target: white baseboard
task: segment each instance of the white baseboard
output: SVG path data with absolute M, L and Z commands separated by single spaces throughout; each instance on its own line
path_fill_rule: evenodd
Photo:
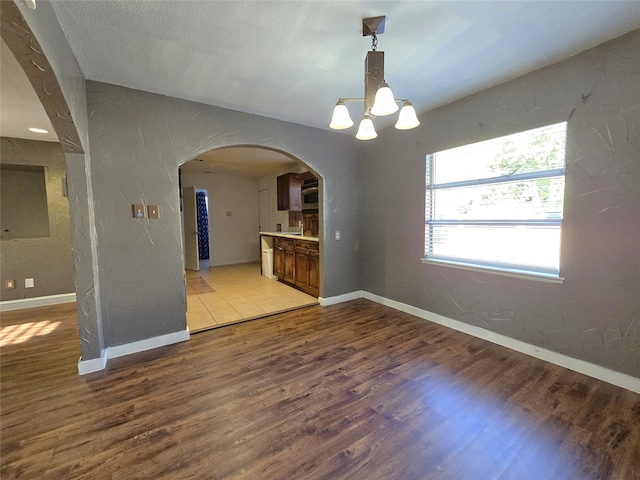
M 363 298 L 370 300 L 430 321 L 511 349 L 549 362 L 640 394 L 640 378 L 638 378 L 556 352 L 515 339 L 475 326 L 406 304 L 392 300 L 367 292 L 363 292 Z
M 92 373 L 100 371 L 105 369 L 107 364 L 108 356 L 107 358 L 108 348 L 102 351 L 101 357 L 95 359 L 85 360 L 79 359 L 78 364 L 78 369 L 79 375 L 83 375 Z
M 534 345 L 500 334 L 406 304 L 364 291 L 356 291 L 350 293 L 328 298 L 318 297 L 320 305 L 327 306 L 363 298 L 456 330 L 540 359 L 640 394 L 640 378 L 635 377 Z M 108 359 L 122 356 L 189 340 L 190 336 L 189 329 L 123 345 L 109 347 L 103 351 L 101 358 L 84 361 L 80 359 L 78 369 L 80 375 L 94 372 L 105 369 Z
M 364 296 L 364 292 L 360 290 L 361 291 L 357 291 L 341 295 L 333 297 L 323 298 L 318 296 L 318 301 L 321 306 L 328 306 L 345 302 L 361 298 Z
M 0 312 L 50 305 L 75 302 L 76 300 L 76 293 L 68 293 L 66 294 L 60 294 L 48 296 L 31 298 L 12 300 L 0 302 Z
M 78 363 L 78 371 L 80 375 L 96 372 L 105 369 L 109 359 L 116 358 L 157 348 L 189 340 L 190 336 L 188 328 L 183 331 L 163 335 L 147 339 L 126 344 L 109 347 L 103 350 L 100 358 L 87 360 L 80 359 Z

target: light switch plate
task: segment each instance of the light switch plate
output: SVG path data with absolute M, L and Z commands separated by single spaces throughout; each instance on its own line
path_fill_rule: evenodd
M 132 207 L 133 213 L 133 217 L 139 219 L 144 218 L 145 215 L 144 210 L 144 205 L 140 204 L 133 204 Z
M 147 206 L 148 214 L 148 218 L 151 219 L 155 219 L 159 218 L 159 209 L 158 205 L 149 205 Z

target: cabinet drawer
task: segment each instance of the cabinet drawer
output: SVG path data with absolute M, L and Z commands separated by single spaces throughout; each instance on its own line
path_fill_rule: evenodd
M 296 240 L 295 244 L 296 248 L 296 249 L 301 250 L 313 251 L 318 252 L 319 248 L 319 246 L 317 242 L 306 241 L 302 240 Z
M 281 245 L 285 250 L 289 250 L 290 251 L 294 250 L 294 240 L 285 238 L 283 238 L 281 244 Z
M 295 240 L 286 238 L 278 237 L 274 237 L 273 245 L 274 249 L 281 249 L 285 250 L 290 251 L 294 250 L 294 241 Z

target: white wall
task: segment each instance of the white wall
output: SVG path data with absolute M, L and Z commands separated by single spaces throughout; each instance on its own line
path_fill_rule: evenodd
M 208 191 L 209 205 L 209 230 L 210 260 L 212 266 L 226 265 L 259 261 L 259 238 L 258 233 L 259 219 L 258 196 L 258 180 L 250 177 L 228 175 L 182 172 L 182 186 L 194 186 Z

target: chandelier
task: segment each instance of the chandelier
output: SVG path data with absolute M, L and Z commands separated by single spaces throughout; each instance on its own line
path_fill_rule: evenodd
M 416 128 L 420 123 L 413 106 L 408 99 L 396 99 L 384 77 L 384 52 L 377 50 L 377 35 L 384 33 L 386 15 L 376 17 L 362 19 L 362 28 L 363 36 L 372 36 L 371 51 L 367 52 L 365 60 L 364 98 L 355 98 L 347 97 L 339 98 L 334 109 L 332 118 L 329 126 L 333 129 L 343 129 L 350 128 L 354 123 L 344 102 L 364 102 L 364 115 L 359 126 L 356 138 L 362 140 L 369 140 L 377 137 L 373 122 L 374 117 L 390 115 L 399 110 L 398 103 L 403 104 L 394 127 L 401 130 Z

